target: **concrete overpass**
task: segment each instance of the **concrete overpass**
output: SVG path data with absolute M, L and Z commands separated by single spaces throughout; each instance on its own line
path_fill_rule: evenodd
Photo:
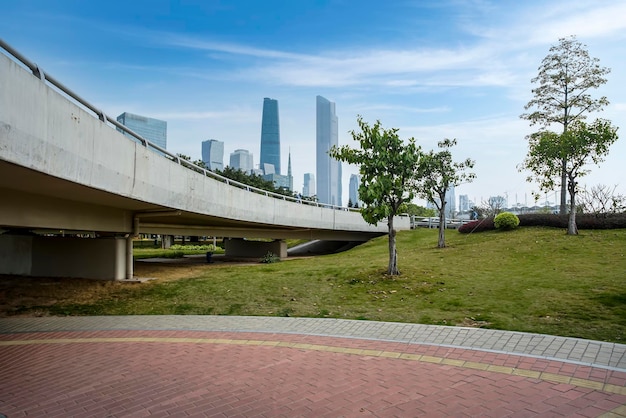
M 43 276 L 87 277 L 102 279 L 131 279 L 133 275 L 132 240 L 138 233 L 232 237 L 226 254 L 241 255 L 254 250 L 244 238 L 270 238 L 277 240 L 273 252 L 286 257 L 284 239 L 291 238 L 330 240 L 363 241 L 387 233 L 387 224 L 367 225 L 358 212 L 277 195 L 234 182 L 194 165 L 155 145 L 129 130 L 83 99 L 0 39 L 5 54 L 0 54 L 0 233 L 0 273 Z M 410 229 L 409 219 L 401 217 L 394 221 L 398 229 Z M 136 137 L 135 142 L 117 130 L 122 129 Z M 71 231 L 72 238 L 61 236 Z

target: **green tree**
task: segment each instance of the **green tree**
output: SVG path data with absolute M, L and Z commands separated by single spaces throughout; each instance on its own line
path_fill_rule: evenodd
M 435 216 L 436 212 L 434 209 L 428 208 L 414 204 L 415 203 L 409 203 L 404 207 L 404 212 L 411 216 L 430 217 Z
M 352 138 L 359 143 L 359 149 L 354 149 L 347 146 L 338 147 L 334 146 L 329 153 L 334 159 L 357 165 L 361 176 L 361 182 L 359 188 L 359 196 L 363 204 L 361 211 L 363 219 L 370 224 L 374 224 L 386 218 L 388 227 L 388 236 L 389 260 L 387 272 L 390 275 L 399 275 L 396 245 L 396 233 L 393 222 L 394 217 L 398 214 L 405 203 L 413 199 L 417 184 L 418 166 L 422 150 L 415 143 L 415 138 L 410 138 L 407 143 L 400 139 L 397 128 L 384 129 L 379 120 L 372 126 L 362 120 L 360 115 L 357 119 L 360 132 L 351 131 Z
M 551 47 L 547 56 L 542 60 L 537 77 L 530 81 L 539 85 L 531 91 L 534 96 L 524 108 L 532 112 L 522 114 L 521 118 L 529 120 L 531 125 L 539 125 L 541 130 L 529 136 L 529 140 L 551 126 L 557 124 L 562 126 L 562 133 L 567 132 L 572 123 L 584 120 L 588 113 L 602 110 L 609 103 L 606 97 L 593 98 L 589 91 L 605 84 L 607 80 L 605 76 L 610 72 L 609 68 L 599 66 L 599 59 L 590 57 L 585 45 L 576 40 L 574 36 L 559 39 L 559 44 Z M 555 175 L 560 175 L 561 181 L 560 210 L 561 214 L 565 214 L 567 205 L 567 180 L 566 167 L 567 161 L 561 159 L 560 163 L 561 171 Z
M 612 126 L 610 122 L 602 119 L 598 119 L 593 123 L 589 125 L 581 121 L 574 122 L 565 133 L 559 134 L 548 131 L 542 131 L 531 135 L 528 154 L 523 164 L 524 168 L 530 170 L 536 177 L 542 190 L 547 192 L 553 189 L 557 175 L 561 172 L 561 161 L 566 161 L 565 171 L 568 191 L 570 200 L 569 205 L 568 234 L 574 235 L 578 233 L 576 222 L 576 194 L 578 190 L 578 179 L 590 172 L 584 167 L 589 163 L 599 164 L 608 153 L 610 147 L 617 139 L 617 128 Z
M 420 167 L 420 194 L 429 201 L 435 204 L 439 213 L 439 225 L 438 248 L 445 248 L 445 209 L 447 203 L 445 199 L 446 192 L 453 186 L 457 186 L 465 182 L 470 182 L 475 178 L 475 174 L 470 172 L 465 172 L 465 170 L 474 168 L 474 161 L 470 159 L 460 162 L 453 162 L 450 148 L 456 145 L 456 140 L 445 139 L 437 144 L 441 150 L 437 152 L 431 150 L 430 152 L 424 155 Z

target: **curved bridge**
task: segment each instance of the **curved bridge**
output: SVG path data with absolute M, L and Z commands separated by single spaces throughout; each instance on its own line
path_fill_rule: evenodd
M 358 212 L 280 196 L 233 182 L 181 159 L 130 131 L 81 98 L 0 40 L 0 44 L 14 59 L 0 53 L 0 218 L 0 233 L 20 229 L 28 234 L 0 234 L 0 273 L 8 274 L 78 276 L 111 279 L 132 278 L 132 237 L 140 233 L 217 236 L 239 238 L 272 238 L 278 240 L 289 238 L 364 241 L 388 232 L 386 224 L 368 225 Z M 66 239 L 52 236 L 61 230 L 101 237 Z M 410 229 L 409 218 L 395 220 L 398 229 Z M 134 142 L 118 130 L 123 129 L 136 137 Z M 234 243 L 230 251 L 235 254 L 242 249 Z M 283 242 L 277 253 L 287 255 Z

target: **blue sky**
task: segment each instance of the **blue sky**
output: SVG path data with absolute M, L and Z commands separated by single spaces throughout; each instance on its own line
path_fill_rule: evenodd
M 607 84 L 593 94 L 606 95 L 612 104 L 595 116 L 609 119 L 626 134 L 626 2 L 595 0 L 514 1 L 464 0 L 365 0 L 163 1 L 3 0 L 0 18 L 0 37 L 51 74 L 112 117 L 126 111 L 168 121 L 168 150 L 200 159 L 201 141 L 214 138 L 225 142 L 225 163 L 236 148 L 250 149 L 258 165 L 263 97 L 279 100 L 283 168 L 291 149 L 295 189 L 301 191 L 304 172 L 315 172 L 315 97 L 319 94 L 336 103 L 340 144 L 356 145 L 349 132 L 357 127 L 357 114 L 372 123 L 379 119 L 386 128 L 396 127 L 403 138 L 415 137 L 424 150 L 431 150 L 443 138 L 456 138 L 459 144 L 452 150 L 456 160 L 475 159 L 476 181 L 456 188 L 478 204 L 495 195 L 507 196 L 510 204 L 534 202 L 530 192 L 538 189 L 516 168 L 527 152 L 525 136 L 534 129 L 519 117 L 531 96 L 532 82 L 541 61 L 560 37 L 575 35 L 602 64 L 612 69 Z M 581 184 L 616 186 L 619 193 L 626 194 L 626 139 L 619 139 L 605 162 L 582 180 Z M 344 165 L 344 199 L 347 203 L 348 179 L 358 168 Z

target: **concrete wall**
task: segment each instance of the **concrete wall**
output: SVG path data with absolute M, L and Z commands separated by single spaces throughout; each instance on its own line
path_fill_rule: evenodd
M 125 248 L 126 240 L 122 238 L 88 238 L 36 236 L 1 234 L 0 239 L 0 274 L 46 277 L 70 277 L 109 280 L 121 280 L 125 278 L 126 257 Z
M 236 238 L 232 239 L 227 239 L 224 241 L 225 255 L 231 257 L 254 258 L 263 258 L 269 252 L 282 258 L 286 258 L 288 256 L 287 251 L 287 245 L 285 241 L 277 240 L 269 242 L 265 241 L 255 241 Z

